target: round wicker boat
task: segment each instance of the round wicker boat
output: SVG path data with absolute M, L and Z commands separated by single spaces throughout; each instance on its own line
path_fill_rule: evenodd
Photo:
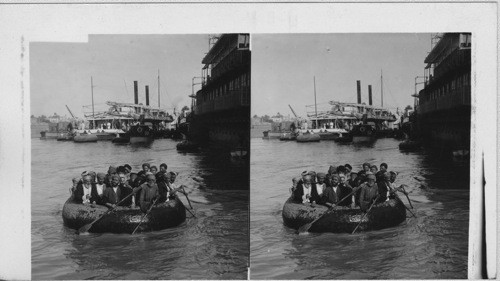
M 175 227 L 185 221 L 186 217 L 186 211 L 184 205 L 179 199 L 174 199 L 154 206 L 149 214 L 144 218 L 137 231 L 147 231 L 160 230 L 171 227 Z M 140 222 L 144 214 L 139 207 L 132 208 L 126 207 L 116 207 L 115 210 L 105 215 L 90 228 L 88 232 L 102 233 L 106 232 L 117 233 L 132 233 Z M 64 223 L 68 228 L 78 229 L 98 218 L 109 209 L 105 206 L 97 205 L 93 207 L 89 205 L 74 203 L 71 196 L 63 205 L 62 215 Z
M 294 203 L 291 198 L 286 201 L 283 208 L 282 216 L 285 225 L 292 228 L 297 229 L 304 225 L 313 221 L 321 216 L 309 229 L 310 232 L 327 232 L 340 233 L 344 232 L 351 233 L 362 220 L 358 230 L 373 230 L 396 226 L 406 220 L 406 210 L 404 205 L 398 197 L 395 199 L 391 199 L 385 202 L 374 205 L 370 212 L 363 218 L 364 212 L 359 207 L 353 208 L 337 206 L 323 216 L 322 215 L 329 209 L 325 206 L 319 205 L 312 207 L 309 205 Z

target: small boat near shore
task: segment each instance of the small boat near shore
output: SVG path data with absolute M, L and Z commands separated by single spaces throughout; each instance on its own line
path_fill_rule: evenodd
M 72 134 L 68 132 L 69 133 L 60 133 L 58 137 L 57 136 L 57 141 L 73 141 L 73 136 L 74 138 L 73 134 Z
M 287 132 L 289 133 L 282 133 L 279 139 L 281 140 L 279 141 L 289 141 L 296 140 L 297 135 L 296 134 L 292 132 Z
M 318 134 L 306 133 L 299 135 L 296 137 L 296 141 L 299 142 L 319 142 L 321 138 L 320 137 Z
M 422 143 L 419 141 L 409 140 L 405 140 L 398 145 L 399 149 L 405 151 L 412 151 L 421 149 Z
M 97 142 L 98 140 L 97 136 L 95 134 L 91 134 L 81 133 L 83 134 L 78 134 L 74 136 L 73 141 L 77 143 L 93 142 Z
M 368 215 L 363 218 L 365 213 L 358 207 L 354 208 L 339 206 L 334 207 L 332 210 L 327 212 L 328 208 L 322 205 L 316 205 L 316 207 L 311 207 L 310 205 L 300 204 L 292 202 L 292 197 L 285 202 L 282 213 L 283 221 L 285 225 L 291 228 L 297 229 L 306 224 L 318 219 L 309 229 L 310 232 L 351 233 L 361 221 L 358 230 L 374 230 L 397 226 L 406 220 L 406 209 L 403 202 L 397 197 L 384 202 L 374 205 Z
M 198 144 L 194 142 L 186 140 L 183 140 L 176 145 L 176 149 L 179 151 L 184 152 L 198 152 L 200 148 Z
M 112 139 L 112 143 L 117 144 L 126 144 L 130 143 L 130 137 L 128 133 L 125 133 L 121 134 L 116 134 L 116 136 Z
M 157 205 L 153 207 L 149 215 L 144 218 L 138 230 L 140 232 L 159 230 L 177 226 L 186 220 L 186 212 L 185 207 L 179 199 L 175 199 Z M 114 211 L 103 216 L 100 220 L 93 224 L 89 231 L 95 233 L 103 233 L 107 232 L 114 233 L 132 233 L 139 224 L 144 214 L 139 207 L 131 208 L 118 206 Z M 99 205 L 94 206 L 74 203 L 71 196 L 63 205 L 62 215 L 64 223 L 67 227 L 77 230 L 87 224 L 92 222 L 104 214 L 109 208 Z

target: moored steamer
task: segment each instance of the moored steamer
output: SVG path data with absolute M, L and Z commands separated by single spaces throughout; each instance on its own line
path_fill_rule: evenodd
M 424 61 L 426 63 L 424 81 L 424 88 L 415 94 L 416 120 L 416 130 L 426 146 L 437 149 L 441 153 L 448 153 L 451 157 L 453 150 L 470 150 L 471 106 L 471 33 L 445 33 L 437 35 L 432 39 L 437 41 Z
M 182 202 L 177 198 L 154 206 L 149 214 L 143 218 L 144 214 L 139 207 L 132 208 L 119 206 L 113 211 L 105 215 L 99 220 L 92 225 L 88 232 L 101 233 L 107 232 L 114 233 L 132 233 L 136 227 L 140 224 L 138 231 L 151 231 L 164 229 L 177 226 L 186 220 L 186 211 Z M 67 227 L 77 230 L 99 218 L 109 209 L 105 206 L 97 205 L 93 207 L 90 205 L 79 204 L 72 201 L 72 196 L 63 205 L 62 215 L 64 223 Z
M 326 206 L 318 205 L 314 207 L 304 204 L 294 203 L 291 197 L 285 202 L 282 214 L 284 224 L 290 228 L 297 229 L 317 219 L 311 226 L 308 231 L 315 232 L 351 233 L 359 225 L 359 230 L 376 230 L 396 226 L 400 224 L 406 220 L 406 209 L 403 202 L 397 197 L 376 205 L 375 205 L 365 217 L 365 213 L 359 207 L 353 208 L 337 206 L 329 210 Z

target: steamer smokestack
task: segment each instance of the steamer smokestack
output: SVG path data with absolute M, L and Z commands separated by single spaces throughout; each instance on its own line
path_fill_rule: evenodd
M 361 104 L 361 87 L 360 80 L 357 80 L 357 103 L 360 104 Z
M 138 82 L 136 81 L 134 81 L 134 104 L 138 104 Z
M 372 103 L 372 86 L 370 85 L 368 85 L 369 99 L 369 104 L 371 107 Z
M 149 106 L 149 86 L 147 85 L 145 86 L 146 100 L 146 106 Z

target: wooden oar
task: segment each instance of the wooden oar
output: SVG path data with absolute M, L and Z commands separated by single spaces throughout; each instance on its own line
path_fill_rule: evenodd
M 326 214 L 332 209 L 347 198 L 348 198 L 353 195 L 356 191 L 357 190 L 353 190 L 351 193 L 343 198 L 335 204 L 334 204 L 326 211 L 319 217 L 314 220 L 313 221 L 302 226 L 295 232 L 298 234 L 308 231 L 312 225 Z
M 412 209 L 413 209 L 413 207 L 410 199 L 408 195 L 408 194 L 404 188 L 404 186 L 402 187 L 404 192 L 403 192 L 405 195 Z
M 190 199 L 188 197 L 186 192 L 184 188 L 184 185 L 181 185 L 181 187 L 183 191 L 183 193 L 185 196 L 191 209 L 193 209 L 192 205 L 191 204 Z
M 90 223 L 85 225 L 78 229 L 77 234 L 78 232 L 78 234 L 87 232 L 92 226 L 92 225 L 98 221 L 107 214 L 115 210 L 119 205 L 121 203 L 134 194 L 134 192 L 132 192 L 117 203 L 114 208 L 109 209 L 99 217 Z
M 136 227 L 131 234 L 134 234 L 137 230 L 144 220 L 144 219 L 151 211 L 153 207 L 159 198 L 159 195 L 153 202 L 147 211 L 142 217 L 140 222 L 139 223 Z
M 363 221 L 363 220 L 368 214 L 377 201 L 380 195 L 381 194 L 378 194 L 375 199 L 373 203 L 371 205 L 368 210 L 363 216 L 358 224 L 351 234 L 354 234 L 355 232 L 361 224 Z
M 185 208 L 192 216 L 196 218 L 196 217 L 192 211 L 185 207 L 185 206 L 176 193 L 174 195 Z

